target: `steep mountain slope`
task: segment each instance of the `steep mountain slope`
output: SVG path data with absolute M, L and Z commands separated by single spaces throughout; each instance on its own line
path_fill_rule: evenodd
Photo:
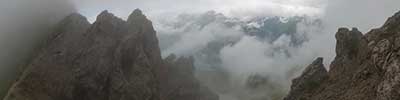
M 300 77 L 293 80 L 291 91 L 285 100 L 400 100 L 400 50 L 400 11 L 390 18 L 387 21 L 381 28 L 374 29 L 364 35 L 355 28 L 351 30 L 344 28 L 340 28 L 336 35 L 337 42 L 336 51 L 337 56 L 330 66 L 329 72 L 325 71 L 324 67 L 314 67 L 312 63 Z
M 143 15 L 141 11 L 137 9 L 129 16 L 127 22 L 104 10 L 98 17 L 96 21 L 91 25 L 86 18 L 78 14 L 73 14 L 64 19 L 57 27 L 48 41 L 46 45 L 36 58 L 34 58 L 23 74 L 10 90 L 5 100 L 171 100 L 169 99 L 162 99 L 167 94 L 161 90 L 169 87 L 163 87 L 169 79 L 165 78 L 171 76 L 169 70 L 174 70 L 165 65 L 162 59 L 155 30 L 153 29 L 152 22 Z M 184 84 L 198 86 L 198 82 Z M 200 99 L 203 100 L 217 100 L 218 97 L 210 99 Z M 193 92 L 193 96 L 202 95 Z M 179 94 L 175 97 L 185 96 Z M 193 87 L 199 89 L 205 87 Z M 181 65 L 182 67 L 187 65 Z

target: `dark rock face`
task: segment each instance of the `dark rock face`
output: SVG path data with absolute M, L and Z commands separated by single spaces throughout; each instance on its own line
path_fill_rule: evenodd
M 217 100 L 219 99 L 218 95 L 212 93 L 208 88 L 204 86 L 195 78 L 194 73 L 194 58 L 192 57 L 182 57 L 178 58 L 177 59 L 175 55 L 170 55 L 170 56 L 166 58 L 165 62 L 164 62 L 168 69 L 168 75 L 165 86 L 161 87 L 163 94 L 164 94 L 162 98 L 164 98 L 167 100 Z
M 292 89 L 286 100 L 399 100 L 400 98 L 400 42 L 400 12 L 391 17 L 381 28 L 372 30 L 364 35 L 355 29 L 350 30 L 345 28 L 340 28 L 336 35 L 337 43 L 336 51 L 337 55 L 334 61 L 331 63 L 327 78 L 321 81 L 317 79 L 311 79 L 315 81 L 319 81 L 320 84 L 311 89 L 307 88 L 303 91 L 299 92 L 297 88 L 299 84 L 298 85 L 299 78 L 295 79 L 292 85 Z M 308 73 L 311 74 L 313 73 L 305 71 L 301 77 Z M 302 81 L 306 81 L 308 79 L 299 79 Z M 298 93 L 294 97 L 293 93 Z
M 49 39 L 47 45 L 30 64 L 23 74 L 10 90 L 5 100 L 174 100 L 161 98 L 164 93 L 161 91 L 162 87 L 166 80 L 161 76 L 171 74 L 164 70 L 168 69 L 161 57 L 155 30 L 153 29 L 152 22 L 143 15 L 141 11 L 137 9 L 129 16 L 127 22 L 121 19 L 116 17 L 112 14 L 105 11 L 98 15 L 97 19 L 92 25 L 82 16 L 78 14 L 72 14 L 61 22 L 54 31 L 52 36 Z M 186 85 L 196 84 L 200 84 L 197 82 L 193 82 Z M 203 100 L 217 100 L 215 99 L 200 99 Z M 193 74 L 190 70 L 188 75 Z M 185 68 L 183 65 L 178 68 Z M 170 69 L 174 71 L 179 69 Z
M 323 58 L 317 58 L 316 60 L 305 69 L 300 77 L 294 79 L 292 82 L 291 90 L 289 94 L 284 100 L 296 100 L 296 98 L 300 99 L 301 100 L 301 95 L 317 87 L 321 84 L 321 82 L 328 78 L 328 73 L 323 64 Z
M 337 44 L 336 49 L 336 53 L 338 56 L 342 56 L 347 57 L 347 55 L 352 55 L 357 53 L 357 49 L 360 41 L 362 37 L 362 33 L 357 30 L 359 29 L 354 28 L 350 31 L 349 29 L 345 28 L 340 28 L 336 34 Z

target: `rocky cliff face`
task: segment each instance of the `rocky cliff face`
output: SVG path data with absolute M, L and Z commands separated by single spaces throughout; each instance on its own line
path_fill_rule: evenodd
M 293 80 L 291 91 L 285 100 L 400 100 L 400 20 L 400 11 L 392 17 L 389 18 L 385 24 L 380 28 L 372 30 L 364 35 L 355 28 L 351 30 L 344 28 L 340 28 L 336 35 L 337 42 L 336 51 L 337 56 L 333 62 L 331 63 L 329 72 L 326 72 L 323 66 L 319 64 L 319 67 L 312 67 L 316 63 L 311 64 L 301 76 Z M 307 81 L 313 81 L 313 84 L 309 87 L 303 87 L 307 85 Z
M 179 100 L 177 99 L 166 99 L 162 98 L 167 94 L 162 90 L 170 87 L 165 87 L 168 81 L 183 74 L 179 74 L 175 76 L 171 75 L 174 70 L 187 67 L 191 68 L 193 66 L 185 66 L 178 63 L 181 61 L 173 62 L 169 62 L 175 64 L 167 64 L 162 60 L 155 30 L 153 28 L 151 21 L 144 16 L 141 11 L 137 9 L 129 16 L 127 22 L 104 10 L 98 17 L 96 21 L 91 25 L 86 18 L 78 14 L 73 14 L 64 19 L 55 29 L 48 41 L 46 45 L 38 55 L 30 64 L 23 74 L 10 90 L 4 100 Z M 182 85 L 199 86 L 197 81 L 187 83 L 177 84 L 174 86 L 185 87 L 180 89 L 199 91 L 207 88 L 201 87 L 193 87 L 187 88 Z M 180 93 L 176 93 L 175 97 L 180 97 L 187 96 Z M 189 71 L 187 75 L 194 75 L 189 69 L 183 71 Z M 197 93 L 193 93 L 189 96 L 196 96 L 202 94 Z M 198 100 L 217 100 L 218 98 L 210 99 L 195 99 Z M 195 80 L 192 76 L 187 80 Z M 171 68 L 176 66 L 181 66 L 176 68 Z M 208 91 L 210 95 L 214 94 Z

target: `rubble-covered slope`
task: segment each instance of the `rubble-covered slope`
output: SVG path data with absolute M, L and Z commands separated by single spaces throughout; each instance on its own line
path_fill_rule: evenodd
M 86 18 L 78 14 L 72 14 L 59 23 L 48 40 L 46 45 L 32 61 L 21 77 L 17 81 L 10 90 L 4 100 L 174 100 L 162 98 L 167 94 L 161 90 L 169 87 L 164 87 L 170 76 L 169 65 L 165 65 L 161 55 L 157 37 L 151 21 L 137 9 L 128 17 L 127 22 L 104 10 L 98 17 L 96 21 L 91 25 Z M 218 97 L 211 99 L 198 99 L 201 100 L 217 100 Z M 205 87 L 193 87 L 198 90 Z M 193 82 L 187 84 L 197 84 L 201 83 Z M 202 95 L 194 93 L 193 96 Z M 183 96 L 178 93 L 177 97 Z M 209 94 L 214 95 L 211 91 Z
M 381 28 L 374 29 L 364 35 L 355 28 L 351 30 L 344 28 L 340 28 L 336 35 L 337 42 L 336 51 L 336 57 L 329 67 L 329 72 L 321 70 L 322 66 L 317 68 L 312 63 L 300 77 L 293 80 L 291 90 L 285 100 L 400 100 L 400 11 L 393 16 L 391 16 Z

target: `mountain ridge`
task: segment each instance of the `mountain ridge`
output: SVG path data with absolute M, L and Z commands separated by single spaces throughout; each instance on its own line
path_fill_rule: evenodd
M 147 19 L 141 10 L 137 9 L 132 12 L 127 21 L 122 20 L 106 10 L 102 12 L 97 16 L 97 20 L 91 25 L 86 18 L 79 14 L 75 13 L 72 14 L 59 23 L 50 36 L 46 44 L 34 59 L 33 58 L 28 67 L 23 74 L 11 88 L 4 100 L 170 100 L 162 98 L 166 96 L 166 92 L 160 91 L 166 88 L 171 88 L 175 85 L 166 85 L 170 87 L 163 87 L 166 82 L 173 78 L 168 70 L 177 70 L 166 65 L 164 60 L 162 59 L 157 37 L 151 21 Z M 207 87 L 200 87 L 200 83 L 196 82 L 194 78 L 189 78 L 181 81 L 183 82 L 190 81 L 195 81 L 184 85 L 193 85 L 193 87 L 187 87 L 174 92 L 180 92 L 194 89 L 206 91 L 175 95 L 170 98 L 191 98 L 184 95 L 191 95 L 199 98 L 208 96 L 212 96 L 212 98 L 201 100 L 217 100 L 218 96 L 207 90 Z M 186 67 L 191 67 L 190 63 L 184 63 L 179 66 Z M 189 70 L 189 74 L 194 75 Z

